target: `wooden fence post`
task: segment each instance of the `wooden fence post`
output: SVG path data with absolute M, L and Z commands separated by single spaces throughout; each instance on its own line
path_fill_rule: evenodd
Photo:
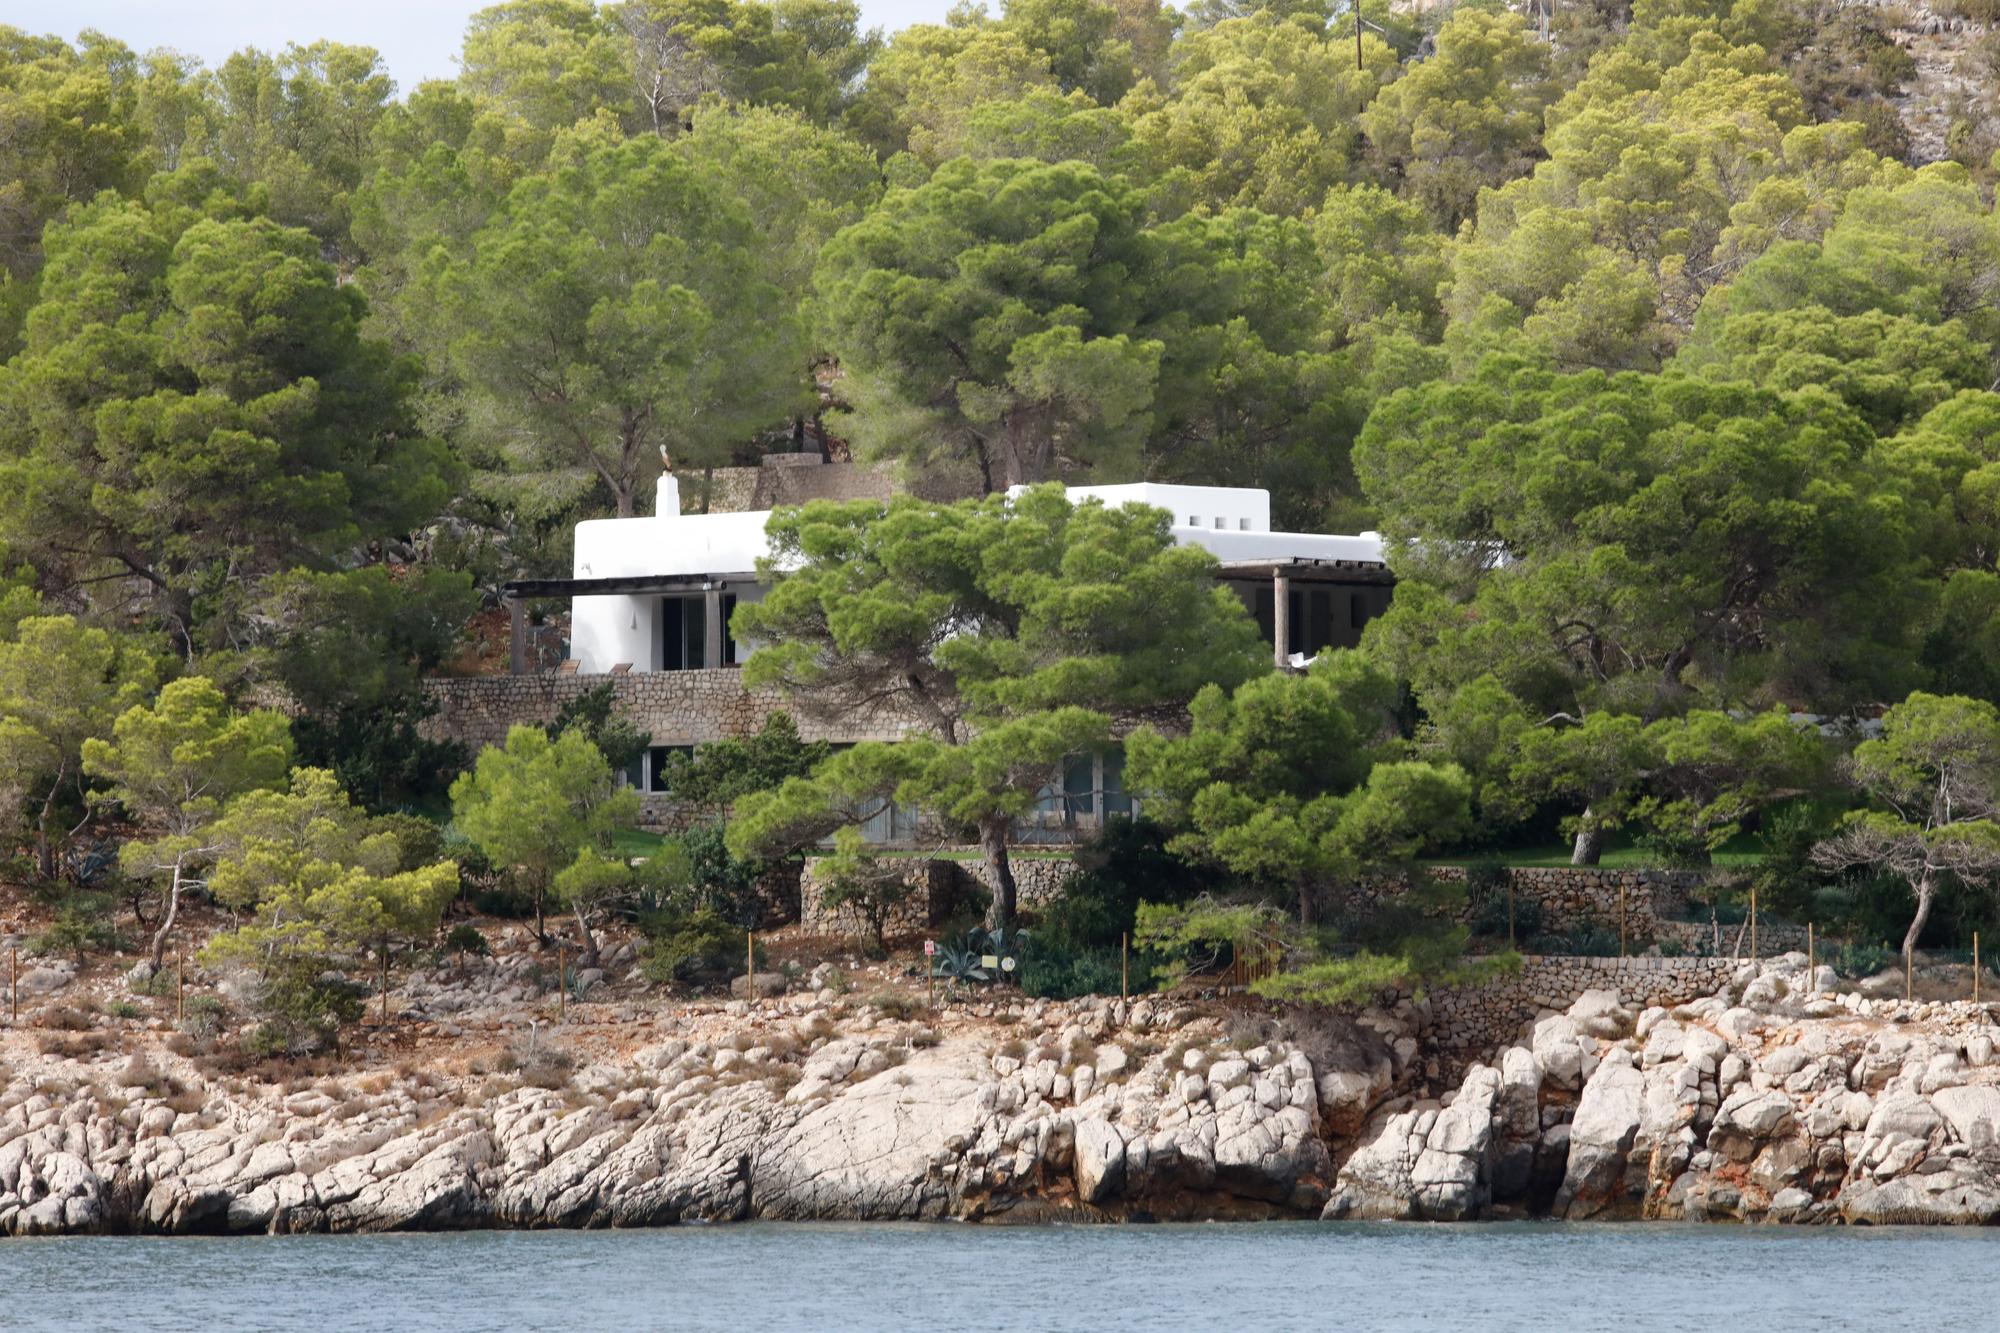
M 1751 960 L 1755 961 L 1759 959 L 1758 940 L 1758 918 L 1757 889 L 1753 886 L 1750 891 L 1750 938 Z
M 559 944 L 558 949 L 558 986 L 559 1022 L 566 1020 L 566 995 L 567 991 L 566 960 L 566 949 Z
M 1627 889 L 1621 878 L 1619 889 L 1619 915 L 1620 959 L 1626 958 L 1627 953 Z
M 1809 994 L 1816 994 L 1816 959 L 1814 923 L 1808 922 L 1808 964 Z
M 1129 932 L 1121 933 L 1121 1001 L 1129 1000 Z
M 385 1027 L 389 1024 L 389 963 L 388 948 L 385 942 L 382 954 L 381 964 L 380 1007 L 380 1024 Z
M 1976 1005 L 1981 1002 L 1981 973 L 1979 939 L 1979 932 L 1973 931 L 1973 1001 Z
M 755 985 L 754 932 L 746 929 L 746 1001 L 755 999 Z
M 18 1021 L 18 946 L 12 946 L 11 951 L 10 974 L 10 1022 Z

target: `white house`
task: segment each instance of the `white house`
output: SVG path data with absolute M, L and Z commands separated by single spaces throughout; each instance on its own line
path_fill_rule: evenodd
M 585 675 L 716 669 L 741 665 L 753 647 L 729 638 L 728 623 L 737 602 L 758 599 L 757 561 L 769 552 L 764 529 L 771 511 L 681 514 L 677 478 L 662 476 L 654 516 L 585 521 L 575 531 L 572 579 L 513 582 L 507 589 L 519 620 L 520 598 L 566 596 L 571 599 L 570 671 Z M 1391 586 L 1380 537 L 1372 533 L 1349 536 L 1272 531 L 1269 493 L 1260 489 L 1136 483 L 1068 488 L 1071 499 L 1097 498 L 1110 505 L 1147 504 L 1170 512 L 1175 542 L 1200 545 L 1216 554 L 1221 578 L 1235 588 L 1272 641 L 1278 663 L 1297 665 L 1327 646 L 1353 646 L 1363 625 L 1387 606 Z
M 590 521 L 576 526 L 572 578 L 507 584 L 513 627 L 512 674 L 526 674 L 524 599 L 568 597 L 571 605 L 571 638 L 561 670 L 537 677 L 526 694 L 497 705 L 484 701 L 507 690 L 504 678 L 444 684 L 438 692 L 448 731 L 474 741 L 522 706 L 545 712 L 595 679 L 611 681 L 620 710 L 652 735 L 653 746 L 628 778 L 665 812 L 672 800 L 659 779 L 669 754 L 754 730 L 784 701 L 773 689 L 746 690 L 735 671 L 756 647 L 730 638 L 728 625 L 736 604 L 762 596 L 755 567 L 769 549 L 765 529 L 771 510 L 683 515 L 676 477 L 662 477 L 654 516 Z M 1269 637 L 1279 666 L 1298 667 L 1325 646 L 1353 646 L 1366 622 L 1387 607 L 1392 584 L 1378 535 L 1343 536 L 1272 531 L 1269 496 L 1264 490 L 1143 483 L 1068 489 L 1072 499 L 1097 498 L 1110 505 L 1142 503 L 1169 511 L 1174 541 L 1203 546 L 1218 558 L 1218 577 L 1233 587 Z M 1103 754 L 1078 756 L 1066 769 L 1034 826 L 1056 836 L 1132 807 L 1122 790 L 1122 752 L 1116 746 Z M 801 721 L 805 737 L 841 744 L 899 734 L 877 718 Z M 883 842 L 907 838 L 906 812 L 888 810 L 866 832 Z

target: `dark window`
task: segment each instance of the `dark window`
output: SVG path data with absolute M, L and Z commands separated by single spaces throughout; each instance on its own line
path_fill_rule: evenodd
M 648 780 L 644 787 L 647 791 L 658 794 L 669 794 L 670 790 L 666 781 L 670 755 L 693 755 L 694 747 L 690 745 L 650 747 L 645 759 Z
M 1134 810 L 1130 795 L 1123 788 L 1123 757 L 1122 747 L 1113 747 L 1102 756 L 1104 814 L 1108 816 L 1121 815 L 1130 816 Z
M 1364 628 L 1369 618 L 1369 612 L 1365 595 L 1356 592 L 1349 597 L 1351 627 L 1357 630 Z
M 706 632 L 705 599 L 700 595 L 664 597 L 661 602 L 662 651 L 661 656 L 662 670 L 671 671 L 700 669 L 704 664 Z
M 1095 756 L 1086 754 L 1072 757 L 1065 764 L 1064 781 L 1065 818 L 1073 819 L 1080 815 L 1089 816 L 1096 813 L 1095 786 Z
M 1312 655 L 1332 645 L 1332 593 L 1324 589 L 1314 589 L 1310 595 L 1310 630 L 1305 652 Z
M 1274 609 L 1274 591 L 1270 585 L 1262 585 L 1255 588 L 1252 607 L 1252 612 L 1266 643 L 1273 643 L 1275 632 Z
M 724 592 L 721 597 L 721 621 L 723 632 L 723 650 L 721 656 L 721 666 L 732 667 L 737 665 L 737 646 L 730 629 L 733 613 L 737 605 L 737 595 Z

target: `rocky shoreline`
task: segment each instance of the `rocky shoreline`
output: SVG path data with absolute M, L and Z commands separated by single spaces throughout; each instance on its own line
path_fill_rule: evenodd
M 647 1019 L 613 1039 L 539 1029 L 476 1057 L 267 1082 L 215 1070 L 138 1036 L 94 1053 L 40 1052 L 16 1032 L 0 1045 L 0 1234 L 119 1232 L 182 1234 L 629 1226 L 754 1219 L 1051 1221 L 1305 1217 L 1455 1220 L 1537 1216 L 1819 1223 L 2000 1222 L 2000 1032 L 1989 1009 L 1961 1003 L 1916 1005 L 1839 994 L 1793 955 L 1741 968 L 1718 996 L 1637 1012 L 1603 990 L 1525 1025 L 1519 1041 L 1470 1066 L 1453 1089 L 1434 1089 L 1439 1061 L 1420 1041 L 1432 1017 L 1418 1000 L 1347 1015 L 1270 1015 L 1220 1002 L 957 1004 L 935 1014 L 820 992 L 693 1007 Z

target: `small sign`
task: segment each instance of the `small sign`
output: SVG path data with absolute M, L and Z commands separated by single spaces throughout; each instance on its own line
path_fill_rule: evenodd
M 982 968 L 991 969 L 998 967 L 999 963 L 999 959 L 997 955 L 982 955 L 981 962 Z
M 924 952 L 926 956 L 934 956 L 936 953 L 936 942 L 933 940 L 924 940 Z

